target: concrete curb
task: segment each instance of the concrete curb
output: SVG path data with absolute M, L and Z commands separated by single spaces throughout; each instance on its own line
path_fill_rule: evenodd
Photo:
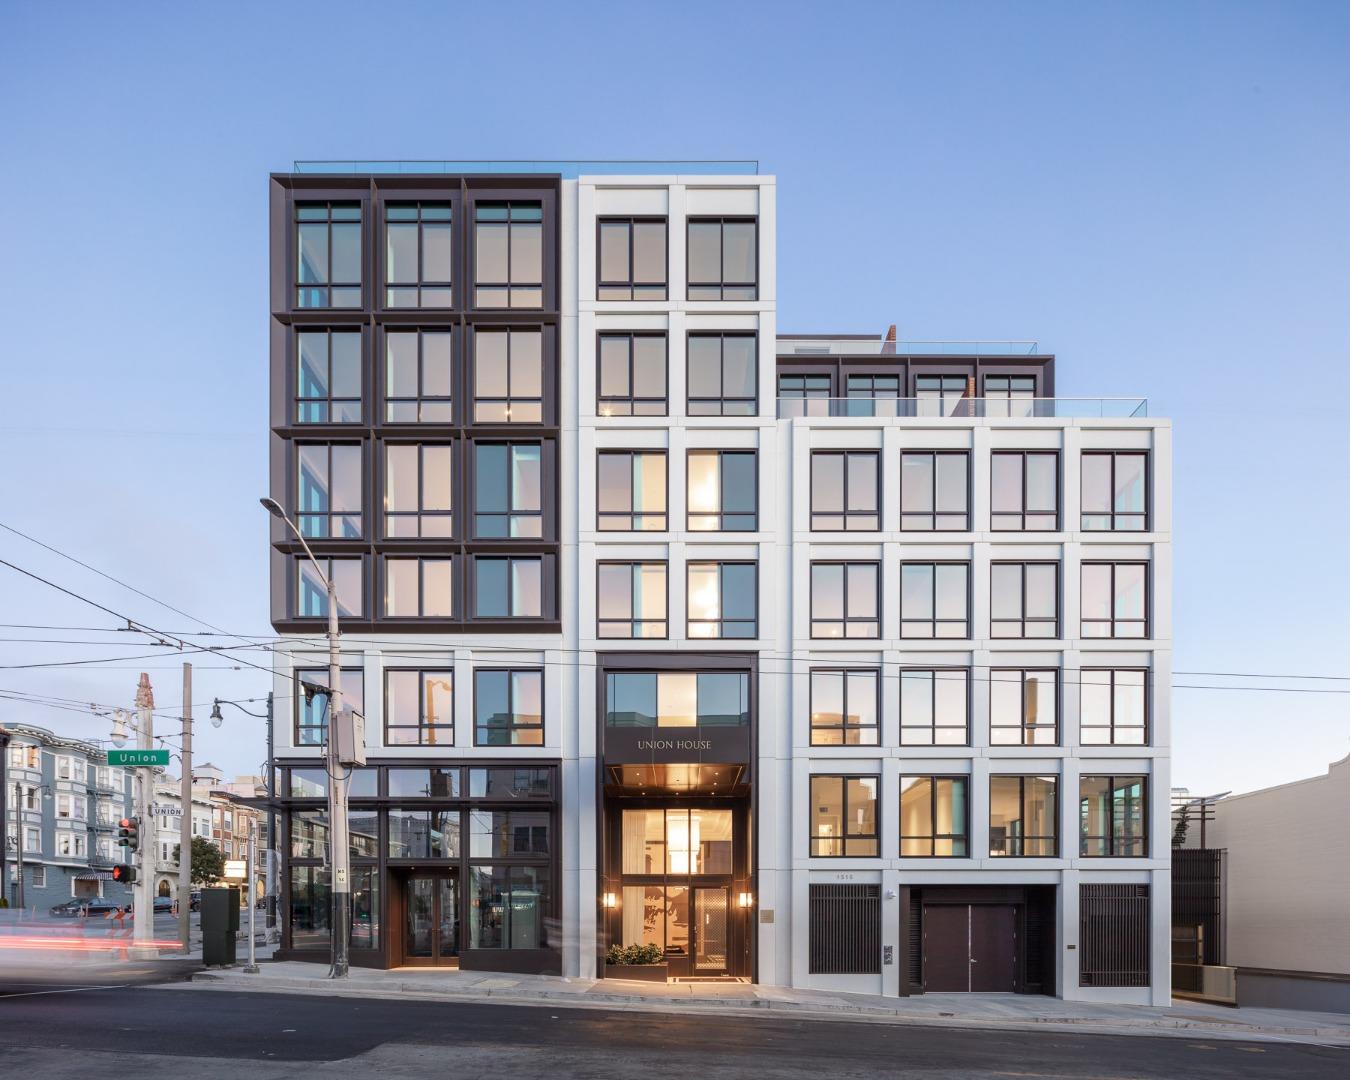
M 1048 1016 L 1012 1018 L 919 1014 L 862 1005 L 802 1002 L 768 998 L 710 1000 L 688 997 L 659 997 L 605 993 L 559 993 L 483 988 L 465 992 L 438 989 L 411 983 L 352 984 L 338 989 L 330 980 L 247 974 L 227 971 L 209 971 L 196 973 L 190 981 L 172 984 L 180 989 L 286 993 L 359 998 L 441 1001 L 468 1004 L 494 1004 L 598 1010 L 614 1009 L 707 1016 L 766 1016 L 845 1022 L 887 1023 L 903 1026 L 941 1026 L 990 1030 L 1061 1030 L 1092 1034 L 1257 1041 L 1313 1042 L 1350 1048 L 1350 1029 L 1319 1027 L 1277 1027 L 1230 1022 L 1163 1018 L 1124 1022 L 1110 1018 Z

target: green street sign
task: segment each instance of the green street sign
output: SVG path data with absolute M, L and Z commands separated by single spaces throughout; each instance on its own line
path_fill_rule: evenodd
M 170 754 L 169 749 L 139 750 L 107 750 L 107 763 L 111 766 L 134 767 L 169 766 Z

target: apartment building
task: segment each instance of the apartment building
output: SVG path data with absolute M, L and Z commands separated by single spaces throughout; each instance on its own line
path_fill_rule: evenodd
M 3 814 L 5 843 L 1 892 L 10 905 L 40 910 L 72 899 L 101 897 L 130 899 L 130 889 L 111 880 L 111 868 L 124 860 L 117 844 L 117 822 L 132 810 L 132 787 L 127 770 L 107 765 L 104 753 L 96 744 L 63 736 L 36 725 L 9 722 L 0 733 L 0 750 L 4 756 L 0 776 L 0 810 Z
M 1138 402 L 1056 399 L 1055 360 L 1029 343 L 910 343 L 888 335 L 781 335 L 776 320 L 776 180 L 748 167 L 595 168 L 500 176 L 451 162 L 410 175 L 378 163 L 359 173 L 302 169 L 272 176 L 272 490 L 338 582 L 345 692 L 366 717 L 368 766 L 351 773 L 355 963 L 434 964 L 605 977 L 608 945 L 657 944 L 670 979 L 722 978 L 878 993 L 998 990 L 1165 1004 L 1169 928 L 1167 801 L 1170 645 L 1170 428 Z M 300 687 L 325 680 L 325 594 L 280 522 L 271 532 L 273 624 L 288 638 L 276 670 L 287 817 L 283 955 L 321 959 L 327 951 L 322 697 Z

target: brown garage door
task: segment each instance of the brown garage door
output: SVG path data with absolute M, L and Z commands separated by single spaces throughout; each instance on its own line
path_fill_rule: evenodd
M 927 992 L 1016 992 L 1017 957 L 1016 907 L 1011 905 L 976 904 L 937 904 L 923 906 L 923 985 Z

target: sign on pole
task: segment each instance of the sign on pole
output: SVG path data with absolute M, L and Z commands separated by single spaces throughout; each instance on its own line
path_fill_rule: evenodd
M 107 750 L 107 762 L 109 766 L 136 767 L 168 766 L 170 759 L 170 751 L 166 749 L 143 750 L 137 749 Z

